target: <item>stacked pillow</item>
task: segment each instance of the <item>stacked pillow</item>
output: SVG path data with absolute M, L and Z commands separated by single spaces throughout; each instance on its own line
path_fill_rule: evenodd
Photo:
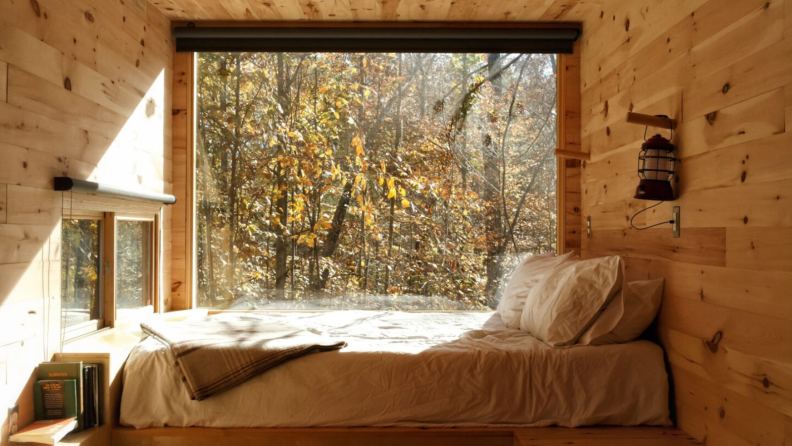
M 497 311 L 508 328 L 520 328 L 520 320 L 527 297 L 533 287 L 554 268 L 577 258 L 571 252 L 560 256 L 556 256 L 552 253 L 529 256 L 522 260 L 514 270 L 505 288 L 498 305 Z
M 662 298 L 664 279 L 659 279 L 652 280 L 628 282 L 619 294 L 607 307 L 587 331 L 580 338 L 577 343 L 583 345 L 602 345 L 629 342 L 639 337 L 650 325 L 659 311 Z
M 588 260 L 579 260 L 558 266 L 533 287 L 527 298 L 521 317 L 520 328 L 532 334 L 552 346 L 562 346 L 573 345 L 592 324 L 621 289 L 623 278 L 623 265 L 618 255 Z
M 657 313 L 662 296 L 663 279 L 624 283 L 624 262 L 617 256 L 580 260 L 570 253 L 557 257 L 544 255 L 526 258 L 516 269 L 505 289 L 498 311 L 507 326 L 529 332 L 552 346 L 587 345 L 598 345 L 628 342 L 637 338 L 650 325 Z

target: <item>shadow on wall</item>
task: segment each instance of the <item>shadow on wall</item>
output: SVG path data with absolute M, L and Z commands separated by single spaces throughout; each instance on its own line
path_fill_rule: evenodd
M 152 42 L 138 53 L 147 55 L 144 66 L 130 64 L 129 57 L 139 43 L 126 29 L 106 30 L 92 41 L 95 53 L 93 64 L 63 50 L 66 34 L 80 35 L 86 29 L 66 26 L 71 21 L 70 13 L 87 8 L 92 11 L 90 25 L 116 13 L 121 24 L 121 13 L 108 3 L 97 13 L 87 0 L 68 6 L 53 2 L 21 2 L 0 4 L 0 68 L 7 68 L 7 95 L 0 95 L 0 268 L 0 401 L 1 445 L 8 444 L 7 406 L 19 402 L 21 427 L 33 420 L 32 393 L 34 366 L 58 352 L 60 341 L 61 250 L 60 245 L 62 212 L 68 216 L 70 210 L 139 212 L 144 209 L 139 202 L 52 191 L 54 176 L 66 176 L 152 192 L 171 193 L 171 51 L 167 31 L 155 30 L 149 11 L 149 21 L 130 14 L 123 17 L 125 23 L 133 21 L 143 35 L 148 25 L 150 39 L 162 36 L 162 42 Z M 160 208 L 149 205 L 144 208 L 154 213 Z M 29 11 L 31 3 L 39 7 Z

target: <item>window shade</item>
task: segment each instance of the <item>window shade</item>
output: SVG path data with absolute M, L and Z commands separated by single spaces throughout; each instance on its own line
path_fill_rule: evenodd
M 54 177 L 54 190 L 59 191 L 74 191 L 107 196 L 133 199 L 143 201 L 160 202 L 167 205 L 176 203 L 176 197 L 169 194 L 164 194 L 142 191 L 125 189 L 110 185 L 67 177 Z
M 579 29 L 569 28 L 384 28 L 363 27 L 357 28 L 321 27 L 176 27 L 174 31 L 177 52 L 394 52 L 417 53 L 472 53 L 476 52 L 523 53 L 549 53 L 572 54 L 573 45 L 579 34 Z

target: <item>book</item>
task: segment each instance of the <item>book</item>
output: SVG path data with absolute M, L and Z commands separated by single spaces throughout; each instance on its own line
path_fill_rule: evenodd
M 77 416 L 78 426 L 77 431 L 84 429 L 83 386 L 83 364 L 81 360 L 76 362 L 45 362 L 40 364 L 38 368 L 38 380 L 57 380 L 72 379 L 76 381 L 78 411 Z
M 22 443 L 29 442 L 53 445 L 57 443 L 77 426 L 77 421 L 75 417 L 70 418 L 49 420 L 43 420 L 35 421 L 15 434 L 10 436 L 9 441 L 16 442 Z
M 69 418 L 73 417 L 77 418 L 78 412 L 78 394 L 76 388 L 76 380 L 41 380 L 35 383 L 33 388 L 34 398 L 34 406 L 35 416 L 37 420 L 48 420 Z
M 83 396 L 85 420 L 85 428 L 95 427 L 100 425 L 99 414 L 99 400 L 98 395 L 99 391 L 98 378 L 98 364 L 84 364 L 83 368 L 84 376 L 84 391 Z
M 83 395 L 84 416 L 85 418 L 84 427 L 87 428 L 99 426 L 102 424 L 101 391 L 101 378 L 102 364 L 84 364 L 83 367 L 84 390 Z
M 91 364 L 93 371 L 93 399 L 95 422 L 95 426 L 101 426 L 103 423 L 103 409 L 102 407 L 103 403 L 102 395 L 103 391 L 102 382 L 103 373 L 102 375 L 103 368 L 102 364 Z

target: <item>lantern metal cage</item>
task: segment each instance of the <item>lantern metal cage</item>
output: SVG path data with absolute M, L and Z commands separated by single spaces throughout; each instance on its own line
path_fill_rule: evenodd
M 663 201 L 674 201 L 674 194 L 671 182 L 675 174 L 676 161 L 674 145 L 667 139 L 658 134 L 646 140 L 642 146 L 638 159 L 638 175 L 640 179 L 634 198 L 637 199 Z M 673 128 L 670 136 L 673 138 Z

